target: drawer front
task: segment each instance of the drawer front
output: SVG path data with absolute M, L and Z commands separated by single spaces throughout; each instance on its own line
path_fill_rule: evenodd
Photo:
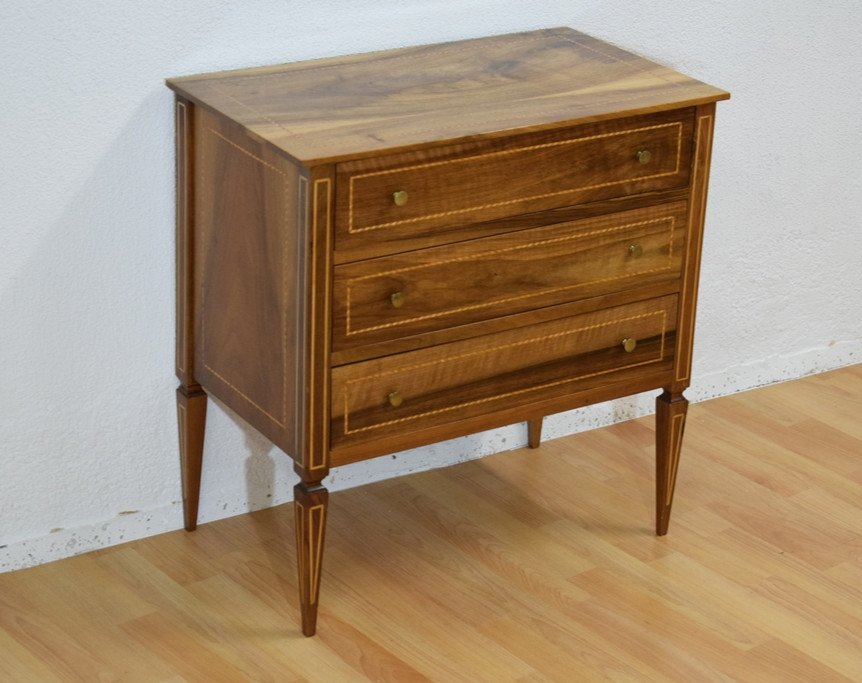
M 477 338 L 334 368 L 332 372 L 331 441 L 333 447 L 380 437 L 396 429 L 408 432 L 494 411 L 586 390 L 607 382 L 631 380 L 638 372 L 671 369 L 676 318 L 677 296 L 673 295 Z M 634 349 L 625 350 L 623 339 L 635 339 Z
M 583 298 L 679 279 L 685 233 L 686 202 L 679 202 L 523 231 L 339 266 L 334 269 L 333 346 L 334 351 L 512 314 Z
M 344 164 L 339 167 L 336 250 L 360 241 L 382 242 L 433 235 L 461 225 L 594 200 L 685 186 L 688 182 L 692 123 L 689 111 L 633 119 L 498 141 L 474 153 L 455 152 L 450 148 L 426 150 L 426 161 L 412 156 L 410 163 L 387 167 L 387 160 L 372 160 L 371 170 L 351 170 L 362 164 Z

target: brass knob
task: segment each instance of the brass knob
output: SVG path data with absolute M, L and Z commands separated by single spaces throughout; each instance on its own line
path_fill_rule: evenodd
M 649 162 L 651 158 L 651 152 L 648 150 L 639 150 L 636 154 L 636 158 L 640 164 L 645 164 Z
M 628 250 L 629 254 L 634 258 L 640 258 L 643 254 L 643 249 L 641 245 L 637 243 L 629 244 Z
M 408 199 L 408 194 L 405 190 L 400 190 L 393 193 L 393 200 L 396 206 L 402 207 L 407 203 Z
M 403 402 L 403 398 L 400 392 L 396 390 L 392 392 L 388 395 L 388 399 L 391 406 L 396 408 L 400 406 Z
M 636 347 L 637 343 L 636 339 L 632 338 L 626 338 L 622 340 L 622 345 L 624 350 L 629 353 L 633 351 Z
M 394 308 L 398 308 L 402 307 L 406 299 L 405 295 L 402 291 L 398 291 L 390 294 L 390 299 L 391 303 Z

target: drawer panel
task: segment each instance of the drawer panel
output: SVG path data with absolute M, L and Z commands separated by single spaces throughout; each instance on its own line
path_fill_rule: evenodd
M 384 242 L 433 235 L 461 225 L 594 200 L 685 186 L 688 182 L 692 120 L 689 110 L 637 118 L 486 143 L 473 151 L 449 148 L 425 150 L 421 157 L 416 153 L 400 164 L 397 158 L 372 160 L 370 169 L 356 163 L 339 165 L 336 249 L 355 247 L 357 242 Z
M 334 269 L 333 350 L 338 350 L 423 333 L 590 297 L 679 279 L 685 233 L 686 202 L 679 202 L 576 221 L 339 266 Z
M 672 295 L 486 336 L 336 368 L 332 370 L 331 442 L 333 447 L 377 438 L 395 431 L 418 430 L 477 415 L 586 390 L 594 383 L 606 385 L 618 375 L 634 378 L 639 372 L 671 369 L 676 318 L 677 296 Z M 634 350 L 624 350 L 623 339 L 637 340 Z

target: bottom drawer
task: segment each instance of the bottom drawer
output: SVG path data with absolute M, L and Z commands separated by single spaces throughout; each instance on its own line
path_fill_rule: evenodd
M 378 438 L 395 432 L 415 431 L 482 414 L 585 391 L 608 382 L 666 368 L 670 372 L 673 355 L 677 297 L 672 295 L 410 352 L 334 368 L 332 372 L 331 445 L 335 447 Z

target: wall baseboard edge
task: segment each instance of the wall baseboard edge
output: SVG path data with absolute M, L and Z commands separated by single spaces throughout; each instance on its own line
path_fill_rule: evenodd
M 19 540 L 11 540 L 0 546 L 0 573 L 22 569 L 181 528 L 182 515 L 180 502 L 147 510 L 119 514 L 112 518 Z M 783 355 L 778 355 L 700 375 L 695 366 L 694 381 L 686 394 L 694 403 L 856 364 L 862 362 L 862 340 L 852 340 Z M 410 473 L 447 466 L 526 446 L 526 426 L 518 424 L 364 462 L 361 467 L 349 466 L 334 469 L 327 480 L 330 490 L 341 490 Z M 546 417 L 542 435 L 548 440 L 651 414 L 654 410 L 655 391 Z M 248 502 L 237 500 L 214 500 L 201 515 L 201 524 L 251 511 Z M 270 504 L 277 505 L 290 501 L 290 486 L 285 486 L 281 496 L 273 493 Z

